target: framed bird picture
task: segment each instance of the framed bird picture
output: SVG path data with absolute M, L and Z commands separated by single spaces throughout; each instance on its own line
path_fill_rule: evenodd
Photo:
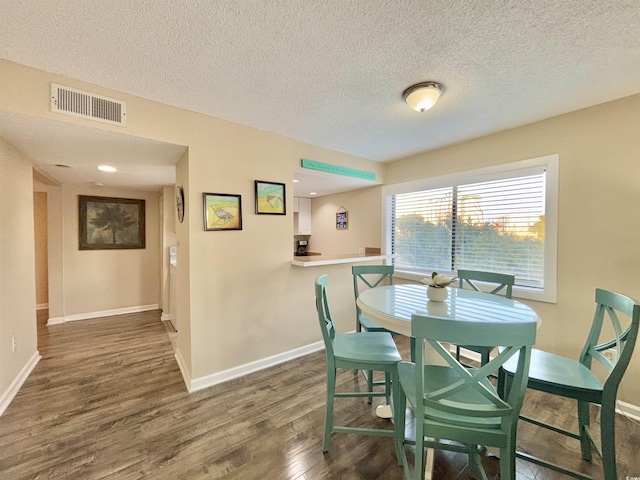
M 242 230 L 242 218 L 241 195 L 214 193 L 203 193 L 204 221 L 204 231 L 234 230 Z

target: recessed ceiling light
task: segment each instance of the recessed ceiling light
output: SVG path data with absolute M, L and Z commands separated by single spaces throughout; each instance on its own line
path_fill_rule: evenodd
M 293 183 L 297 183 L 300 181 L 298 179 L 294 179 L 293 182 Z
M 103 187 L 104 185 L 104 183 L 100 182 L 94 182 L 93 184 L 94 186 Z
M 313 195 L 317 195 L 317 192 L 311 192 L 308 194 Z
M 115 167 L 107 165 L 99 165 L 97 168 L 102 171 L 105 172 L 116 172 L 117 170 Z

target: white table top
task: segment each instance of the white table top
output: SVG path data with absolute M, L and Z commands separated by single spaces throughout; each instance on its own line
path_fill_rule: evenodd
M 435 302 L 428 300 L 426 293 L 427 285 L 401 284 L 368 289 L 360 293 L 357 303 L 364 314 L 379 325 L 391 331 L 411 337 L 411 315 L 417 313 L 449 318 L 453 321 L 463 322 L 468 321 L 494 323 L 537 322 L 538 317 L 535 311 L 523 303 L 497 295 L 456 288 L 449 288 L 448 300 L 441 302 Z

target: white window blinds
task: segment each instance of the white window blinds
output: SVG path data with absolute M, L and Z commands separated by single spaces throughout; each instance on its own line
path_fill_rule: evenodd
M 390 197 L 390 241 L 396 269 L 428 274 L 432 271 L 453 272 L 463 268 L 515 274 L 517 285 L 538 288 L 544 287 L 545 245 L 545 172 L 542 166 L 533 171 L 504 173 L 486 181 L 468 183 L 463 180 L 445 187 L 395 194 Z

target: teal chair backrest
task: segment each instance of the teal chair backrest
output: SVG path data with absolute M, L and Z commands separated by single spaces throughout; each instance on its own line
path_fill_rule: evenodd
M 494 284 L 498 284 L 488 293 L 497 294 L 504 290 L 504 294 L 506 298 L 512 298 L 512 288 L 515 282 L 515 276 L 510 274 L 497 273 L 484 271 L 460 269 L 457 273 L 460 288 L 464 288 L 465 285 L 470 287 L 476 291 L 482 291 L 475 282 L 480 282 Z
M 359 266 L 352 266 L 353 286 L 355 299 L 357 300 L 362 287 L 373 288 L 382 285 L 392 285 L 393 281 L 394 265 L 361 265 Z M 360 314 L 360 309 L 356 306 L 358 317 Z
M 502 426 L 506 428 L 513 425 L 517 420 L 526 387 L 532 346 L 535 342 L 536 334 L 536 321 L 505 323 L 467 322 L 463 325 L 450 319 L 413 314 L 412 319 L 412 336 L 416 339 L 417 347 L 415 351 L 416 365 L 424 365 L 424 342 L 430 344 L 452 369 L 452 382 L 435 391 L 431 391 L 423 397 L 423 406 L 441 412 L 442 419 L 453 418 L 451 414 L 466 416 L 464 424 L 469 425 L 469 418 L 477 418 L 479 427 L 483 426 L 482 418 L 491 417 L 502 417 Z M 469 369 L 459 363 L 451 354 L 447 346 L 441 343 L 465 344 L 470 343 L 481 346 L 504 345 L 499 354 L 479 369 Z M 502 400 L 487 378 L 505 362 L 515 355 L 519 355 L 518 366 L 507 398 Z M 424 368 L 416 368 L 416 391 L 425 391 Z M 490 401 L 480 405 L 468 402 L 468 398 L 479 395 Z
M 640 319 L 640 307 L 632 298 L 619 294 L 601 289 L 596 289 L 595 298 L 597 306 L 592 325 L 579 360 L 587 367 L 591 369 L 593 359 L 601 364 L 609 373 L 604 385 L 605 396 L 609 390 L 614 395 L 629 363 L 633 352 L 638 334 Z M 600 341 L 603 328 L 608 322 L 613 332 L 613 338 L 606 341 Z M 629 324 L 624 330 L 621 324 L 617 311 L 629 317 Z M 615 356 L 605 356 L 602 352 L 615 348 Z
M 328 360 L 334 357 L 333 348 L 333 338 L 335 337 L 336 333 L 329 306 L 326 288 L 327 288 L 327 274 L 316 277 L 315 286 L 316 308 Z

